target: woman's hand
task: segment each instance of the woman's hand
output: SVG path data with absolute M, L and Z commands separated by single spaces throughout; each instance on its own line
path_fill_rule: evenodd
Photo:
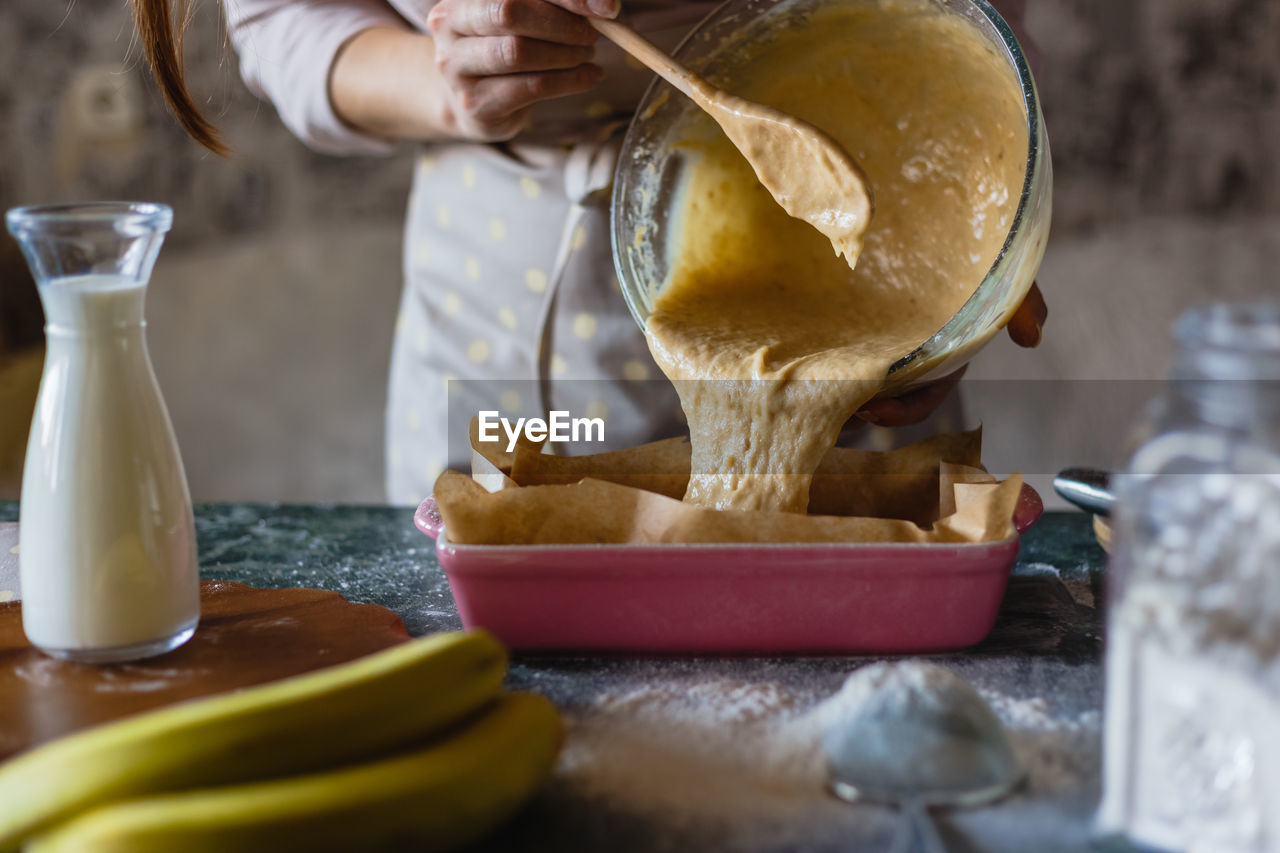
M 866 405 L 856 414 L 859 419 L 878 426 L 893 427 L 909 426 L 923 421 L 931 415 L 954 389 L 967 369 L 967 365 L 954 373 L 897 397 L 876 400 Z
M 901 396 L 873 401 L 857 413 L 857 417 L 869 423 L 890 427 L 909 426 L 925 420 L 946 398 L 954 389 L 966 371 L 967 366 L 943 378 L 923 386 Z M 1040 343 L 1042 329 L 1047 317 L 1047 306 L 1038 285 L 1033 283 L 1028 293 L 1008 324 L 1007 331 L 1014 342 L 1025 348 L 1034 348 Z
M 1037 284 L 1033 283 L 1027 295 L 1014 314 L 1006 328 L 1012 340 L 1023 348 L 1035 348 L 1041 340 L 1042 329 L 1048 314 L 1047 305 Z
M 458 137 L 486 141 L 510 140 L 526 126 L 532 106 L 537 102 L 585 91 L 601 80 L 602 69 L 591 62 L 597 33 L 583 16 L 615 17 L 619 0 L 441 0 L 431 11 L 427 21 L 434 41 L 435 64 L 447 86 L 448 120 L 454 124 Z

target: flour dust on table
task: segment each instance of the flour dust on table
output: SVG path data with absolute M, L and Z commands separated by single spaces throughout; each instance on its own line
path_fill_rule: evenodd
M 570 715 L 571 729 L 558 773 L 574 793 L 608 808 L 652 818 L 679 830 L 711 832 L 719 849 L 774 849 L 780 844 L 819 844 L 838 838 L 843 822 L 883 821 L 886 841 L 892 828 L 888 808 L 846 805 L 828 795 L 821 734 L 830 720 L 842 717 L 867 697 L 854 684 L 827 697 L 805 697 L 778 683 L 742 681 L 726 678 L 707 681 L 667 678 L 598 695 L 588 706 Z M 1058 795 L 1072 791 L 1097 765 L 1098 712 L 1086 711 L 1076 716 L 1054 714 L 1050 698 L 1014 696 L 979 687 L 979 692 L 1007 728 L 1018 759 L 1028 772 L 1027 782 L 1012 799 Z M 797 837 L 797 827 L 804 826 L 812 837 Z

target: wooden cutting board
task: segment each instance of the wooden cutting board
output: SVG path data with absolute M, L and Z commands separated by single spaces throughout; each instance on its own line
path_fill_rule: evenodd
M 409 639 L 397 614 L 381 606 L 353 604 L 334 592 L 311 589 L 258 589 L 231 582 L 202 582 L 201 589 L 202 620 L 194 636 L 186 645 L 168 654 L 131 664 L 94 666 L 51 659 L 34 649 L 27 641 L 21 627 L 21 601 L 0 604 L 0 760 L 55 737 L 102 722 L 187 699 L 229 691 L 353 660 Z

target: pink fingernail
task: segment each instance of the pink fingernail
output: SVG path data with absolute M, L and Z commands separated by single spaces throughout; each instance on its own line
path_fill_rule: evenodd
M 620 0 L 589 0 L 588 4 L 590 9 L 598 16 L 611 19 L 616 17 L 619 13 L 620 9 Z

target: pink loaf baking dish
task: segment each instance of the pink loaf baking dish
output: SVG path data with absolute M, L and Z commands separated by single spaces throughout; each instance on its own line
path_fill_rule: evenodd
M 512 649 L 528 652 L 602 652 L 636 654 L 896 654 L 961 649 L 981 641 L 993 626 L 1018 549 L 1018 537 L 984 544 L 757 544 L 559 545 L 514 546 L 458 545 L 449 542 L 433 497 L 426 499 L 415 513 L 415 526 L 436 540 L 437 554 L 464 625 L 488 629 Z M 1019 534 L 1035 523 L 1044 508 L 1037 493 L 1025 485 L 1014 521 Z

